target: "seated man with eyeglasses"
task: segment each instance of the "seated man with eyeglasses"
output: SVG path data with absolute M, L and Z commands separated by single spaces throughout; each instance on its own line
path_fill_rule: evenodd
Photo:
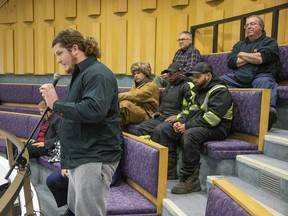
M 262 18 L 256 15 L 246 18 L 245 28 L 247 37 L 242 41 L 236 43 L 228 57 L 227 62 L 228 67 L 233 70 L 234 73 L 221 76 L 220 78 L 225 81 L 228 87 L 243 88 L 264 88 L 271 89 L 271 91 L 269 121 L 268 129 L 270 130 L 278 118 L 276 107 L 277 93 L 277 89 L 278 85 L 275 79 L 275 75 L 278 70 L 279 60 L 279 49 L 277 41 L 270 37 L 266 36 L 266 33 L 264 29 L 264 22 Z
M 186 31 L 182 31 L 179 35 L 179 39 L 177 40 L 179 44 L 180 49 L 176 52 L 172 61 L 173 62 L 177 62 L 181 64 L 182 65 L 182 69 L 184 74 L 187 72 L 192 71 L 192 69 L 196 63 L 200 62 L 202 57 L 198 49 L 195 48 L 192 43 L 192 36 L 190 32 Z M 169 73 L 165 73 L 155 77 L 154 80 L 158 86 L 159 87 L 165 87 L 168 85 L 169 81 L 168 82 L 169 77 Z

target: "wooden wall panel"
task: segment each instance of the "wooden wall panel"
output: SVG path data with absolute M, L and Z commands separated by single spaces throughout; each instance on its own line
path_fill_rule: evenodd
M 102 14 L 101 13 L 101 1 L 99 0 L 87 0 L 87 12 L 89 16 L 98 15 Z
M 68 18 L 73 18 L 77 17 L 77 0 L 66 0 L 64 1 L 64 5 L 65 17 Z
M 77 30 L 77 25 L 75 24 L 70 24 L 66 26 L 66 29 L 70 29 Z
M 50 74 L 54 73 L 54 66 L 55 64 L 53 51 L 51 47 L 52 41 L 54 37 L 54 27 L 43 27 L 42 30 L 37 32 L 37 43 L 35 46 L 35 50 L 37 50 L 37 55 L 35 55 L 35 74 Z
M 139 19 L 139 22 L 135 23 L 135 27 L 134 25 L 133 28 L 128 31 L 137 32 L 137 34 L 129 34 L 128 38 L 127 55 L 127 65 L 126 74 L 130 75 L 130 68 L 133 63 L 138 62 L 149 62 L 151 66 L 152 70 L 152 74 L 154 72 L 156 57 L 156 29 L 157 19 L 154 17 L 143 17 Z
M 24 68 L 23 72 L 26 73 L 32 73 L 36 72 L 34 70 L 34 29 L 29 27 L 25 29 L 24 40 L 24 57 L 23 55 L 24 61 Z
M 112 68 L 111 68 L 114 73 L 126 73 L 127 51 L 127 21 L 122 19 L 123 20 L 117 20 L 113 22 L 112 27 L 112 38 L 113 38 L 111 42 L 112 44 Z M 109 58 L 108 55 L 107 58 Z
M 184 6 L 189 4 L 189 0 L 171 0 L 171 6 L 175 7 L 176 6 Z
M 141 24 L 142 27 L 140 32 L 141 38 L 141 53 L 140 57 L 141 61 L 148 62 L 150 63 L 152 69 L 155 68 L 156 50 L 156 18 L 154 17 L 146 17 L 142 19 Z M 152 72 L 154 71 L 153 69 Z
M 1 40 L 0 43 L 0 74 L 4 74 L 5 73 L 4 60 L 5 62 L 4 58 L 5 56 L 4 49 L 4 44 L 6 44 L 6 40 L 4 38 L 4 32 L 3 30 L 0 30 L 0 38 L 3 38 L 2 42 Z
M 0 74 L 9 73 L 13 73 L 14 71 L 14 31 L 11 29 L 6 29 L 5 31 L 1 32 L 0 37 L 4 39 L 3 40 L 0 46 Z
M 26 22 L 33 22 L 34 20 L 34 4 L 33 0 L 25 0 L 25 2 L 23 12 L 23 21 Z
M 288 44 L 288 9 L 285 10 L 281 11 L 280 10 L 279 19 L 279 24 L 280 28 L 278 30 L 278 43 L 281 44 Z M 287 0 L 277 0 L 278 3 L 281 4 L 287 3 Z M 286 29 L 285 27 L 286 25 Z
M 179 33 L 187 29 L 188 29 L 188 15 L 186 14 L 174 14 L 176 15 L 172 15 L 170 21 L 170 33 L 169 31 L 170 37 L 170 44 L 169 59 L 172 61 L 173 58 L 175 53 L 179 48 L 177 40 L 179 36 Z
M 113 13 L 120 13 L 127 12 L 128 5 L 127 4 L 127 0 L 113 0 Z
M 10 0 L 0 8 L 0 23 L 6 24 L 11 23 L 16 23 L 17 21 L 17 7 L 16 0 Z
M 47 21 L 50 20 L 54 20 L 55 18 L 55 4 L 54 0 L 44 0 L 43 5 L 43 11 L 44 11 L 43 15 L 43 19 Z
M 211 27 L 207 28 L 205 28 L 203 32 L 203 39 L 202 43 L 203 45 L 202 49 L 202 53 L 211 53 L 212 51 L 213 32 L 213 28 Z M 204 22 L 209 22 L 212 20 L 218 20 L 224 18 L 224 11 L 222 10 L 212 10 L 214 11 L 210 11 L 206 12 L 205 17 L 209 18 Z M 217 47 L 218 51 L 222 51 L 223 49 L 223 39 L 224 41 L 223 32 L 223 25 L 219 25 L 218 28 L 218 42 Z
M 51 46 L 53 39 L 54 39 L 55 31 L 54 27 L 47 27 L 46 30 L 46 35 L 44 43 L 45 48 L 45 52 L 46 51 L 44 55 L 45 57 L 45 66 L 44 71 L 45 75 L 47 72 L 48 74 L 55 73 L 55 61 L 56 63 L 55 59 L 52 47 Z
M 89 24 L 88 33 L 87 35 L 90 36 L 94 37 L 96 41 L 100 44 L 101 42 L 101 24 L 102 23 L 94 22 Z
M 169 65 L 178 47 L 177 39 L 179 32 L 190 29 L 190 26 L 237 15 L 285 3 L 288 0 L 263 0 L 253 1 L 249 0 L 235 1 L 217 1 L 208 4 L 201 0 L 127 0 L 27 0 L 10 0 L 7 4 L 0 8 L 0 73 L 27 74 L 25 73 L 48 74 L 57 71 L 64 74 L 63 67 L 57 63 L 50 45 L 55 33 L 67 28 L 78 29 L 84 36 L 93 35 L 100 44 L 102 55 L 101 61 L 118 74 L 130 74 L 129 68 L 134 61 L 149 61 L 157 74 Z M 232 47 L 239 39 L 239 23 L 227 24 L 219 28 L 219 38 L 218 51 L 230 51 Z M 211 53 L 212 35 L 212 29 L 202 29 L 196 32 L 195 45 L 202 54 Z M 288 14 L 287 10 L 280 13 L 279 44 L 288 44 Z M 267 29 L 271 26 L 271 13 L 264 16 Z M 269 29 L 268 35 L 271 34 Z
M 155 9 L 157 8 L 157 1 L 155 0 L 141 0 L 141 8 L 142 10 Z

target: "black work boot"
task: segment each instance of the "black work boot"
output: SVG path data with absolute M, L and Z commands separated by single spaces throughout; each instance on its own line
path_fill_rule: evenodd
M 195 168 L 194 172 L 190 173 L 183 171 L 182 172 L 183 175 L 182 176 L 179 183 L 174 186 L 171 190 L 172 193 L 175 194 L 185 194 L 194 192 L 199 191 L 201 191 L 201 186 L 199 178 L 199 173 L 200 165 L 199 165 Z
M 173 180 L 178 179 L 177 168 L 177 154 L 171 153 L 169 153 L 168 158 L 168 174 L 167 179 L 169 180 Z
M 278 118 L 278 114 L 276 109 L 274 107 L 270 107 L 269 118 L 268 126 L 268 130 L 270 130 L 272 128 L 273 124 L 277 122 Z

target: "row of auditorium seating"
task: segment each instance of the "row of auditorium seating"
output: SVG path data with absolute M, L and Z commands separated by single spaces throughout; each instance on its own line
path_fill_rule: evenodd
M 159 158 L 160 146 L 155 149 L 145 145 L 151 142 L 138 138 L 132 135 L 126 134 L 125 139 L 125 162 L 123 167 L 125 176 L 129 179 L 130 184 L 124 183 L 119 187 L 113 188 L 109 197 L 109 204 L 108 213 L 113 215 L 116 211 L 117 214 L 141 212 L 161 212 L 161 200 L 165 197 L 167 168 L 162 169 L 167 166 L 167 159 L 154 158 L 152 151 L 155 151 Z M 208 142 L 203 145 L 202 153 L 208 157 L 214 158 L 219 161 L 227 159 L 235 159 L 238 154 L 252 154 L 258 153 L 267 130 L 268 113 L 269 105 L 269 90 L 259 89 L 230 89 L 234 99 L 234 110 L 235 116 L 233 122 L 233 132 L 230 138 L 222 142 L 218 141 Z M 6 130 L 23 139 L 23 141 L 28 138 L 40 119 L 40 115 L 29 114 L 13 112 L 0 111 L 0 128 Z M 52 171 L 59 168 L 59 163 L 48 163 L 48 157 L 42 157 L 36 160 L 32 160 L 41 167 L 44 167 Z M 155 197 L 153 203 L 146 198 L 143 198 L 135 188 L 139 189 L 143 188 Z M 135 129 L 136 125 L 130 125 L 126 130 L 131 133 Z M 4 151 L 4 138 L 0 139 L 0 150 Z M 130 88 L 119 88 L 119 92 L 127 91 Z M 205 179 L 208 174 L 202 173 L 201 180 Z M 129 204 L 125 207 L 121 207 L 122 202 Z M 138 202 L 133 202 L 132 196 L 137 198 Z M 147 182 L 147 176 L 152 177 Z M 161 156 L 167 158 L 167 148 L 166 151 L 166 156 Z M 266 127 L 262 126 L 266 123 Z M 147 195 L 147 192 L 142 193 Z M 156 192 L 155 188 L 158 188 Z
M 124 152 L 121 161 L 121 169 L 126 181 L 121 183 L 116 187 L 112 187 L 109 193 L 107 215 L 144 215 L 155 216 L 160 214 L 162 210 L 162 200 L 166 197 L 167 167 L 168 149 L 165 147 L 151 141 L 144 140 L 130 134 L 124 133 L 124 141 L 123 148 Z M 39 115 L 0 111 L 0 129 L 11 133 L 18 137 L 24 143 L 31 134 L 40 119 Z M 32 176 L 39 171 L 35 168 L 42 169 L 48 169 L 48 173 L 61 168 L 59 163 L 48 163 L 49 156 L 45 156 L 39 158 L 30 160 Z M 0 152 L 5 153 L 6 137 L 0 137 Z
M 40 85 L 26 84 L 0 83 L 0 110 L 7 111 L 23 112 L 25 113 L 38 114 L 37 105 L 42 99 L 41 95 L 39 93 L 39 89 Z M 288 97 L 288 46 L 284 45 L 279 48 L 280 57 L 279 70 L 276 75 L 276 79 L 279 84 L 278 89 L 278 98 L 283 99 L 287 99 Z M 219 77 L 224 74 L 233 73 L 232 70 L 227 67 L 226 61 L 228 53 L 215 53 L 203 55 L 203 60 L 212 64 L 213 66 L 215 76 Z M 65 97 L 66 93 L 66 88 L 63 86 L 56 86 L 56 89 L 62 101 Z M 130 89 L 121 87 L 120 92 L 122 91 L 121 89 Z

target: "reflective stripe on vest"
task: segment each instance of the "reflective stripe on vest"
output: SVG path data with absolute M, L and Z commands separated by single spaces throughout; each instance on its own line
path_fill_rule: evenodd
M 205 111 L 203 118 L 206 122 L 212 126 L 216 126 L 221 120 L 219 117 L 212 112 L 210 111 L 208 111 L 208 101 L 211 94 L 214 90 L 221 88 L 227 88 L 226 86 L 222 85 L 216 85 L 208 91 L 203 102 L 203 103 L 200 108 L 195 104 L 190 107 L 189 109 L 190 111 L 195 110 L 201 110 Z M 225 119 L 232 120 L 233 114 L 232 115 L 233 107 L 233 103 L 227 112 L 223 117 L 223 119 Z
M 189 114 L 189 110 L 188 106 L 194 98 L 195 94 L 192 90 L 195 85 L 191 82 L 187 82 L 189 85 L 191 93 L 190 101 L 187 101 L 185 97 L 183 99 L 182 103 L 182 107 L 187 107 L 187 108 L 181 111 L 182 112 L 177 115 L 177 119 L 179 119 L 184 113 L 184 115 L 188 115 Z

